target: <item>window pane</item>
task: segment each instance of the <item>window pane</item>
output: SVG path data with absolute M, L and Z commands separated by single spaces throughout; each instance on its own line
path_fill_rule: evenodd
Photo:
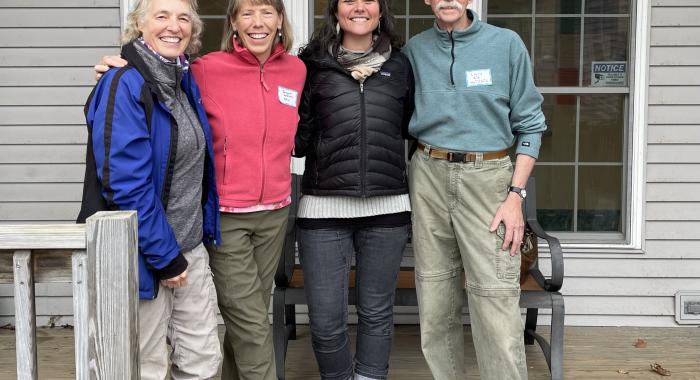
M 622 166 L 580 166 L 579 171 L 578 215 L 577 222 L 579 231 L 621 231 L 621 205 L 622 183 Z
M 323 18 L 314 18 L 314 31 L 318 29 L 323 23 Z
M 405 15 L 406 13 L 406 0 L 395 0 L 391 1 L 391 7 L 394 14 L 395 15 Z
M 315 15 L 324 15 L 328 4 L 328 0 L 314 0 L 314 10 L 313 10 Z
M 432 8 L 428 5 L 425 4 L 424 0 L 409 0 L 409 4 L 410 10 L 411 15 L 433 15 Z M 393 0 L 396 1 L 398 0 Z
M 629 0 L 586 0 L 586 14 L 629 14 Z
M 628 36 L 629 22 L 628 18 L 596 17 L 586 17 L 585 21 L 584 44 L 584 62 L 583 67 L 584 73 L 583 80 L 584 78 L 583 86 L 591 86 L 591 65 L 593 61 L 600 62 L 612 62 L 627 61 L 628 55 Z
M 489 15 L 496 14 L 528 14 L 532 13 L 532 0 L 498 0 L 494 1 L 488 1 L 488 11 Z
M 406 19 L 404 18 L 395 18 L 394 26 L 394 30 L 396 34 L 400 36 L 403 43 L 407 42 L 406 33 Z
M 198 2 L 199 8 L 198 10 L 200 15 L 225 15 L 226 13 L 227 0 L 207 0 Z
M 564 18 L 537 18 L 536 23 L 535 39 L 536 41 L 534 66 L 535 72 L 535 81 L 537 86 L 578 86 L 579 81 L 580 19 L 572 17 Z
M 570 95 L 545 95 L 542 107 L 544 113 L 548 124 L 548 130 L 543 134 L 541 147 L 539 157 L 539 161 L 544 162 L 575 162 L 576 118 L 576 96 Z
M 409 34 L 410 34 L 409 38 L 419 33 L 432 27 L 435 19 L 409 19 Z
M 581 0 L 537 0 L 536 10 L 538 14 L 581 14 Z
M 519 35 L 524 42 L 530 53 L 531 37 L 531 18 L 508 18 L 490 17 L 488 21 L 491 24 L 501 27 L 513 30 Z
M 225 19 L 203 19 L 204 25 L 204 32 L 202 38 L 202 47 L 197 55 L 200 56 L 213 51 L 217 51 L 220 49 L 221 41 Z
M 548 231 L 573 231 L 574 186 L 574 166 L 553 166 L 537 165 L 534 171 L 534 175 L 537 180 L 536 187 L 537 212 L 538 220 L 544 229 Z
M 625 109 L 624 103 L 625 95 L 605 95 L 581 96 L 580 128 L 579 161 L 584 162 L 622 162 L 624 121 Z

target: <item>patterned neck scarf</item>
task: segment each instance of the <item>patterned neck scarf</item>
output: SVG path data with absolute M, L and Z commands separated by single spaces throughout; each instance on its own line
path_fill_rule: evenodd
M 338 53 L 336 58 L 339 64 L 345 69 L 350 72 L 353 78 L 363 84 L 366 78 L 379 71 L 384 62 L 389 59 L 391 52 L 391 42 L 389 38 L 386 34 L 381 34 L 373 36 L 373 43 L 369 50 L 362 52 L 353 51 L 346 49 L 340 45 L 338 48 Z
M 174 60 L 172 60 L 162 56 L 158 53 L 145 41 L 143 37 L 138 37 L 138 41 L 144 46 L 151 52 L 152 52 L 154 56 L 160 60 L 165 63 L 171 64 L 175 64 L 178 66 L 182 67 L 183 72 L 188 72 L 190 64 L 185 54 L 181 55 Z

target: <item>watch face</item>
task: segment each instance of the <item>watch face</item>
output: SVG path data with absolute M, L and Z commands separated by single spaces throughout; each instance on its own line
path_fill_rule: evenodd
M 520 192 L 520 194 L 523 199 L 526 198 L 527 194 L 526 189 L 522 189 Z

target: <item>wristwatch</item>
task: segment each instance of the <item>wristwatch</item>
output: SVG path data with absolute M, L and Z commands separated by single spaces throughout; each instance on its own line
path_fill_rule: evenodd
M 526 189 L 517 187 L 515 186 L 509 186 L 508 190 L 509 192 L 513 192 L 517 194 L 523 199 L 525 199 L 527 195 Z

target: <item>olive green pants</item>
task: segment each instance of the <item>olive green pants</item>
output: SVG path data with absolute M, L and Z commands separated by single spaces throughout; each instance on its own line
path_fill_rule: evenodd
M 528 379 L 524 351 L 523 328 L 519 303 L 519 274 L 520 256 L 511 257 L 508 251 L 501 250 L 504 233 L 502 224 L 497 232 L 491 233 L 488 228 L 499 206 L 505 199 L 512 175 L 512 166 L 509 158 L 467 163 L 453 163 L 428 157 L 423 151 L 417 151 L 412 158 L 409 177 L 413 215 L 413 245 L 415 258 L 416 286 L 419 307 L 422 350 L 433 375 L 436 380 L 453 380 L 465 378 L 463 327 L 461 318 L 465 285 L 461 280 L 461 271 L 465 271 L 469 311 L 473 338 L 481 379 L 494 380 L 515 380 Z
M 274 380 L 276 375 L 271 329 L 268 316 L 270 298 L 274 275 L 282 250 L 289 213 L 289 206 L 278 210 L 247 213 L 221 213 L 222 244 L 217 247 L 210 247 L 210 265 L 214 278 L 220 311 L 226 326 L 223 346 L 222 380 Z

